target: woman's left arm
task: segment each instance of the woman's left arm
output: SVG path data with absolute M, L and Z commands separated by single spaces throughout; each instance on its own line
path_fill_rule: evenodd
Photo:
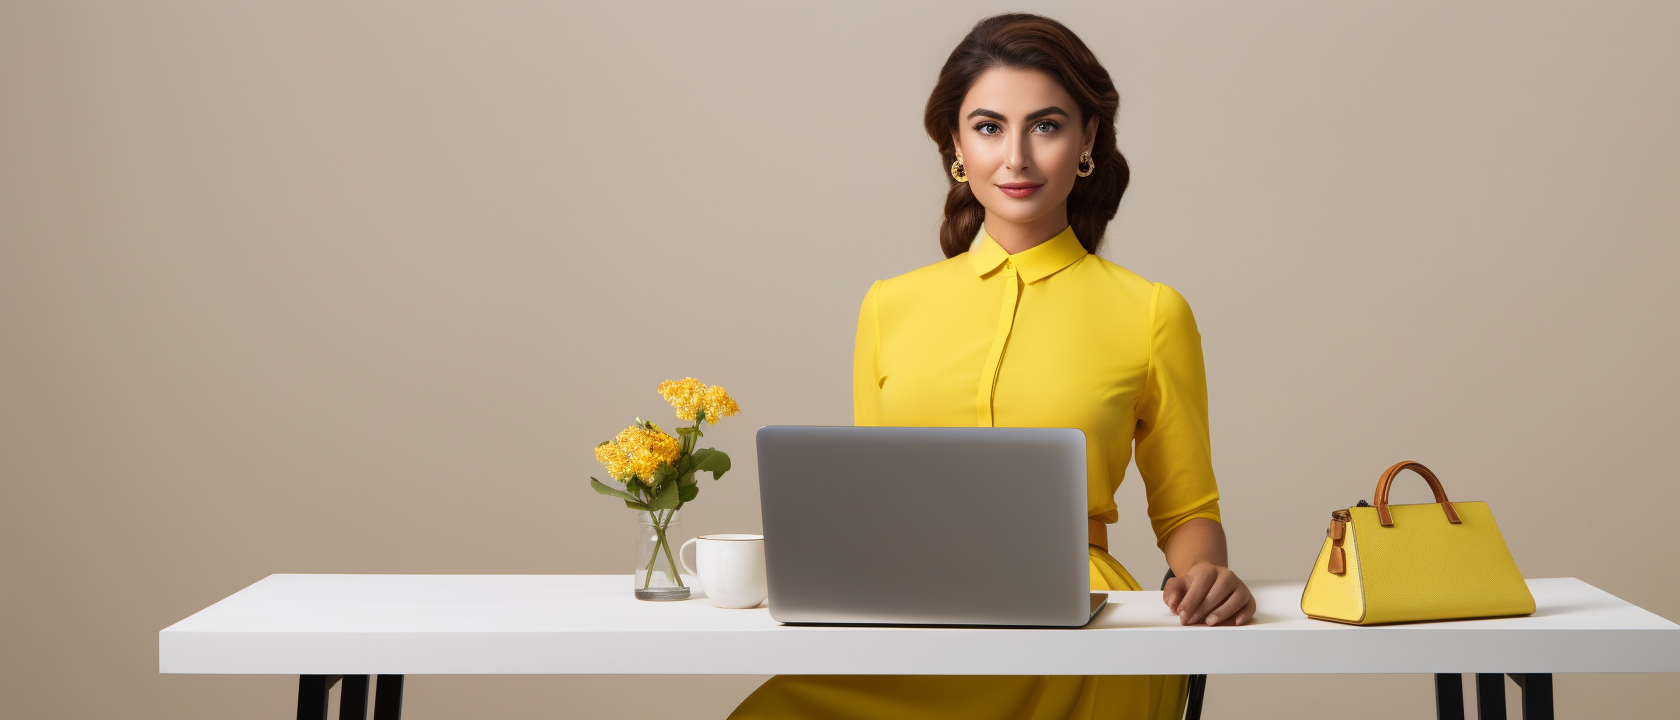
M 1246 586 L 1228 567 L 1226 538 L 1222 528 L 1217 485 L 1212 468 L 1206 378 L 1199 332 L 1188 303 L 1173 288 L 1157 283 L 1150 307 L 1151 339 L 1150 363 L 1137 407 L 1136 464 L 1145 485 L 1150 517 L 1159 544 L 1176 576 L 1164 587 L 1163 600 L 1184 624 L 1242 624 L 1253 617 L 1257 604 Z
M 1228 568 L 1226 538 L 1220 523 L 1207 518 L 1193 518 L 1177 528 L 1167 539 L 1164 549 L 1168 562 L 1175 576 L 1166 583 L 1162 598 L 1171 611 L 1179 616 L 1182 625 L 1241 625 L 1253 618 L 1257 603 L 1245 583 Z

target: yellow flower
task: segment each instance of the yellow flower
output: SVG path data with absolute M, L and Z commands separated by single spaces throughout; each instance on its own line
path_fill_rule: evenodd
M 691 376 L 680 380 L 669 380 L 661 382 L 658 387 L 659 394 L 673 406 L 680 420 L 694 420 L 699 410 L 704 410 L 707 421 L 715 424 L 719 418 L 739 414 L 739 406 L 720 385 L 707 386 Z
M 622 452 L 614 441 L 605 441 L 595 447 L 595 458 L 606 468 L 608 473 L 613 479 L 624 482 L 629 480 L 629 474 Z
M 614 440 L 605 442 L 597 446 L 595 451 L 596 459 L 603 464 L 614 479 L 626 483 L 634 477 L 649 487 L 660 464 L 666 462 L 675 462 L 679 453 L 679 445 L 677 440 L 648 423 L 632 425 L 620 432 Z
M 720 386 L 712 385 L 704 392 L 704 407 L 707 420 L 715 424 L 719 418 L 738 414 L 740 410 L 735 400 Z
M 681 380 L 667 380 L 660 383 L 657 388 L 660 395 L 673 406 L 679 419 L 684 420 L 695 420 L 697 410 L 701 408 L 705 386 L 693 377 L 687 377 Z

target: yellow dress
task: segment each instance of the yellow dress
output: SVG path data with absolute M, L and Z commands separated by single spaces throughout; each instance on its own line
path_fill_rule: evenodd
M 1114 495 L 1136 444 L 1136 463 L 1146 491 L 1149 518 L 1160 547 L 1177 527 L 1197 516 L 1219 521 L 1218 494 L 1211 465 L 1205 380 L 1199 333 L 1187 302 L 1169 286 L 1150 282 L 1084 249 L 1069 227 L 1045 243 L 1011 256 L 981 229 L 970 252 L 871 285 L 861 307 L 854 354 L 854 412 L 856 425 L 1079 427 L 1087 437 L 1088 515 L 1106 524 L 1119 520 Z M 971 720 L 1177 719 L 1183 715 L 1186 676 L 777 676 L 746 697 L 730 719 L 797 718 L 810 720 L 944 718 Z M 1095 545 L 1088 547 L 1092 590 L 1143 590 L 1119 562 Z

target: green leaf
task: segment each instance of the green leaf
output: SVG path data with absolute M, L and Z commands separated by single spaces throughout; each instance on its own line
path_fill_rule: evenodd
M 664 510 L 675 509 L 680 506 L 682 502 L 680 488 L 679 490 L 675 484 L 654 496 L 646 506 L 655 510 Z
M 676 428 L 676 432 L 680 435 L 685 437 L 692 435 L 702 437 L 705 435 L 699 430 L 698 425 L 694 427 L 680 427 Z
M 679 486 L 692 486 L 696 484 L 697 480 L 694 471 L 690 470 L 686 474 L 679 476 L 678 481 Z
M 723 452 L 708 448 L 703 448 L 694 451 L 693 456 L 695 460 L 694 467 L 695 471 L 706 471 L 711 473 L 715 479 L 721 479 L 724 473 L 732 467 L 729 457 Z
M 676 470 L 669 462 L 661 462 L 657 468 L 653 478 L 651 485 L 655 492 L 660 491 L 666 483 L 678 476 Z
M 627 508 L 640 511 L 651 511 L 650 507 L 642 503 L 628 500 L 624 502 Z
M 599 494 L 616 497 L 624 500 L 628 503 L 639 503 L 638 498 L 629 493 L 609 486 L 592 477 L 590 479 L 592 488 Z
M 699 491 L 699 486 L 696 482 L 691 484 L 679 485 L 679 498 L 683 504 L 695 499 Z

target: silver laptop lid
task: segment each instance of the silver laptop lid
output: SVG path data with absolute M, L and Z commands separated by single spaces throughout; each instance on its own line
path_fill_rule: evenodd
M 1081 430 L 1066 428 L 1013 428 L 765 426 L 756 435 L 771 617 L 784 623 L 1082 626 L 1093 614 L 1087 553 L 1085 436 Z

